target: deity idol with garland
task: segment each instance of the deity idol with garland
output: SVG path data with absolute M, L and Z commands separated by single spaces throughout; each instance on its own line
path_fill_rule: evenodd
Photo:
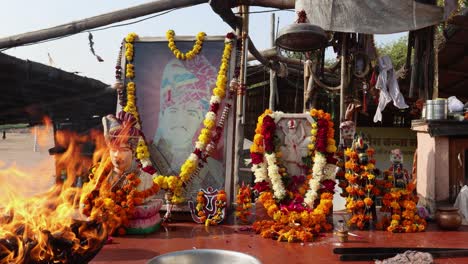
M 83 213 L 93 219 L 97 219 L 107 223 L 112 233 L 116 231 L 120 234 L 145 234 L 153 232 L 159 228 L 161 221 L 159 211 L 163 202 L 153 196 L 159 191 L 159 186 L 153 182 L 153 175 L 154 171 L 148 172 L 142 170 L 141 165 L 135 157 L 137 147 L 139 140 L 144 140 L 144 136 L 138 127 L 138 123 L 134 116 L 125 112 L 119 112 L 118 116 L 109 115 L 103 118 L 104 134 L 110 157 L 102 163 L 94 167 L 90 174 L 90 181 L 83 189 L 92 188 L 90 194 L 82 201 L 84 205 Z
M 383 194 L 381 212 L 389 212 L 391 216 L 382 218 L 379 222 L 378 228 L 385 229 L 391 232 L 417 232 L 424 231 L 427 224 L 424 218 L 418 215 L 417 207 L 418 197 L 415 191 L 416 186 L 415 181 L 411 181 L 407 170 L 403 168 L 403 155 L 399 149 L 395 149 L 391 151 L 390 161 L 393 162 L 391 166 L 385 173 L 385 178 L 380 184 Z
M 387 177 L 389 181 L 393 181 L 393 186 L 397 188 L 406 188 L 407 185 L 410 179 L 409 180 L 409 175 L 407 170 L 403 168 L 403 156 L 400 149 L 395 149 L 391 151 L 390 160 L 392 164 L 390 168 L 388 170 L 386 174 L 386 178 Z

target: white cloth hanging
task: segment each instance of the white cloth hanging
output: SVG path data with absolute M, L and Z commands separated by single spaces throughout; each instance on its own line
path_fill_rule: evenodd
M 405 103 L 404 98 L 399 89 L 399 86 L 396 78 L 395 71 L 393 67 L 392 62 L 389 56 L 385 55 L 385 56 L 379 58 L 378 60 L 380 72 L 377 81 L 376 85 L 376 89 L 380 89 L 380 93 L 378 105 L 373 121 L 377 122 L 382 120 L 382 112 L 388 103 L 393 100 L 394 106 L 400 109 L 408 108 L 408 105 Z
M 454 205 L 454 207 L 459 209 L 459 212 L 463 217 L 462 225 L 468 225 L 468 186 L 466 185 L 464 185 L 461 189 L 459 194 L 458 195 Z

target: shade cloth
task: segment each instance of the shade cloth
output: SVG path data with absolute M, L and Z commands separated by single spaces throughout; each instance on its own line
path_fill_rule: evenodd
M 410 0 L 296 0 L 295 7 L 297 13 L 302 10 L 306 11 L 308 21 L 312 24 L 317 25 L 328 31 L 348 32 L 374 34 L 387 34 L 414 30 L 437 24 L 443 20 L 443 8 L 432 5 L 423 4 Z

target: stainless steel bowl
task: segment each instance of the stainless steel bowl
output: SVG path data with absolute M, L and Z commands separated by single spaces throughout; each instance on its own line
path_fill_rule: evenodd
M 242 253 L 234 251 L 223 250 L 213 249 L 198 249 L 194 250 L 177 251 L 161 255 L 154 258 L 150 260 L 147 264 L 261 264 L 261 262 L 256 258 L 247 254 Z

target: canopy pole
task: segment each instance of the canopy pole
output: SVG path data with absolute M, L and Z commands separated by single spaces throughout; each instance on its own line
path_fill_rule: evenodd
M 345 113 L 345 87 L 347 83 L 347 70 L 346 66 L 347 62 L 346 60 L 347 48 L 347 33 L 341 33 L 343 34 L 342 38 L 341 57 L 341 74 L 340 95 L 340 123 L 344 121 Z M 340 144 L 344 145 L 344 141 L 342 139 L 342 134 L 340 129 Z

